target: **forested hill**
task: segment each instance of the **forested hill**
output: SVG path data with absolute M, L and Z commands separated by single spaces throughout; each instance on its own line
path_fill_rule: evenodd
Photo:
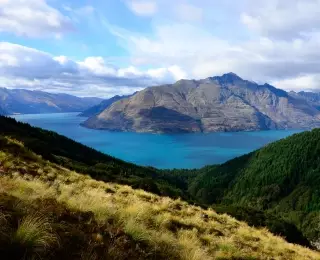
M 219 166 L 206 167 L 196 172 L 199 174 L 189 187 L 190 194 L 196 198 L 199 202 L 210 205 L 212 204 L 233 205 L 255 208 L 256 209 L 274 213 L 297 225 L 310 240 L 318 240 L 320 236 L 319 222 L 320 214 L 320 129 L 314 129 L 314 130 L 295 135 L 271 144 L 250 154 L 237 158 Z

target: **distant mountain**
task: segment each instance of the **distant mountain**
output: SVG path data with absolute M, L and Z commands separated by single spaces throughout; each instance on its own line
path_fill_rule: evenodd
M 300 98 L 305 100 L 312 105 L 317 109 L 320 110 L 320 92 L 314 93 L 316 92 L 306 92 L 302 91 L 297 93 L 295 92 L 290 92 L 291 95 L 297 98 Z
M 131 97 L 133 95 L 125 95 L 121 96 L 117 95 L 109 99 L 104 100 L 99 104 L 92 107 L 91 107 L 80 114 L 79 115 L 79 116 L 86 117 L 90 117 L 98 115 L 110 106 L 115 102 L 125 98 Z
M 201 80 L 181 80 L 171 85 L 165 85 L 154 87 L 150 87 L 137 93 L 129 98 L 118 101 L 96 116 L 89 118 L 83 125 L 90 128 L 105 129 L 109 130 L 164 133 L 187 132 L 241 131 L 248 130 L 282 129 L 291 128 L 304 128 L 320 126 L 320 112 L 305 99 L 295 97 L 282 90 L 276 88 L 268 84 L 260 85 L 243 79 L 232 72 L 218 77 L 211 77 Z
M 7 115 L 8 114 L 4 109 L 0 107 L 0 115 Z
M 12 89 L 0 88 L 0 105 L 4 111 L 5 111 L 9 114 L 17 114 L 40 113 L 46 113 L 69 112 L 80 112 L 85 110 L 101 102 L 102 99 L 98 98 L 80 98 L 75 96 L 64 94 L 56 94 L 48 93 L 40 91 L 33 91 L 21 89 Z

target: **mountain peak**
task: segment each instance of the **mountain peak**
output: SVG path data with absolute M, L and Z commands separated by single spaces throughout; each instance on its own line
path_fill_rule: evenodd
M 228 72 L 230 73 L 223 74 L 222 76 L 217 76 L 209 78 L 212 80 L 216 80 L 221 84 L 231 84 L 235 82 L 235 81 L 244 80 L 236 74 L 232 72 Z
M 232 77 L 241 79 L 238 75 L 232 72 L 228 72 L 230 73 L 226 73 L 221 76 L 223 77 Z

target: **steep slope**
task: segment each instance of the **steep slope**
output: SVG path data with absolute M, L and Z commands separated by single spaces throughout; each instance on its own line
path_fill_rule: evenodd
M 265 229 L 252 228 L 226 215 L 220 215 L 210 209 L 206 210 L 186 203 L 180 200 L 174 200 L 131 188 L 126 186 L 96 181 L 87 176 L 76 173 L 43 159 L 25 147 L 23 143 L 11 138 L 0 136 L 0 169 L 1 173 L 0 180 L 0 252 L 2 259 L 16 260 L 21 259 L 130 259 L 169 259 L 179 260 L 248 259 L 311 260 L 320 258 L 319 253 L 303 247 L 285 242 L 282 238 L 274 236 Z
M 75 96 L 64 94 L 56 94 L 48 93 L 40 91 L 32 91 L 21 89 L 11 89 L 0 88 L 0 105 L 7 113 L 12 114 L 44 113 L 69 112 L 80 112 L 85 110 L 101 102 L 101 98 L 80 98 Z
M 320 93 L 308 92 L 306 92 L 302 91 L 297 93 L 295 92 L 290 92 L 290 93 L 292 96 L 300 98 L 307 101 L 308 103 L 312 105 L 319 110 L 320 110 Z
M 1 116 L 6 115 L 8 114 L 0 105 L 0 115 L 3 115 Z
M 297 225 L 301 230 L 311 241 L 316 242 L 320 239 L 320 230 L 319 226 L 320 210 L 320 129 L 314 129 L 314 130 L 295 135 L 271 144 L 253 153 L 240 157 L 218 166 L 209 166 L 199 171 L 197 177 L 190 186 L 189 191 L 199 201 L 206 204 L 215 204 L 232 205 L 250 207 L 257 209 L 274 213 Z
M 229 73 L 219 77 L 213 77 L 202 80 L 181 80 L 172 85 L 166 85 L 155 87 L 151 87 L 139 92 L 130 98 L 116 102 L 97 116 L 89 118 L 83 125 L 87 127 L 110 130 L 125 131 L 169 133 L 174 132 L 199 132 L 230 131 L 293 128 L 315 127 L 320 125 L 320 112 L 305 100 L 291 96 L 287 92 L 275 88 L 267 84 L 260 85 L 242 79 L 233 73 Z
M 85 117 L 90 117 L 98 115 L 110 106 L 115 102 L 129 97 L 133 95 L 127 95 L 121 96 L 117 95 L 109 99 L 104 100 L 99 104 L 92 107 L 91 107 L 78 115 L 80 116 Z

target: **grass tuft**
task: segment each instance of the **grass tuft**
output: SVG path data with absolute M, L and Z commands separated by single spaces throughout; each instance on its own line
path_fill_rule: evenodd
M 142 226 L 144 225 L 140 223 L 135 220 L 136 219 L 131 218 L 126 222 L 124 226 L 124 230 L 127 235 L 131 236 L 134 241 L 139 242 L 151 242 L 151 237 L 149 233 L 147 231 L 146 227 Z
M 12 238 L 12 242 L 16 245 L 36 253 L 40 253 L 44 252 L 48 250 L 52 247 L 58 245 L 58 238 L 56 234 L 54 234 L 50 223 L 46 217 L 34 214 L 30 214 L 23 218 L 19 224 L 17 229 L 15 233 Z

